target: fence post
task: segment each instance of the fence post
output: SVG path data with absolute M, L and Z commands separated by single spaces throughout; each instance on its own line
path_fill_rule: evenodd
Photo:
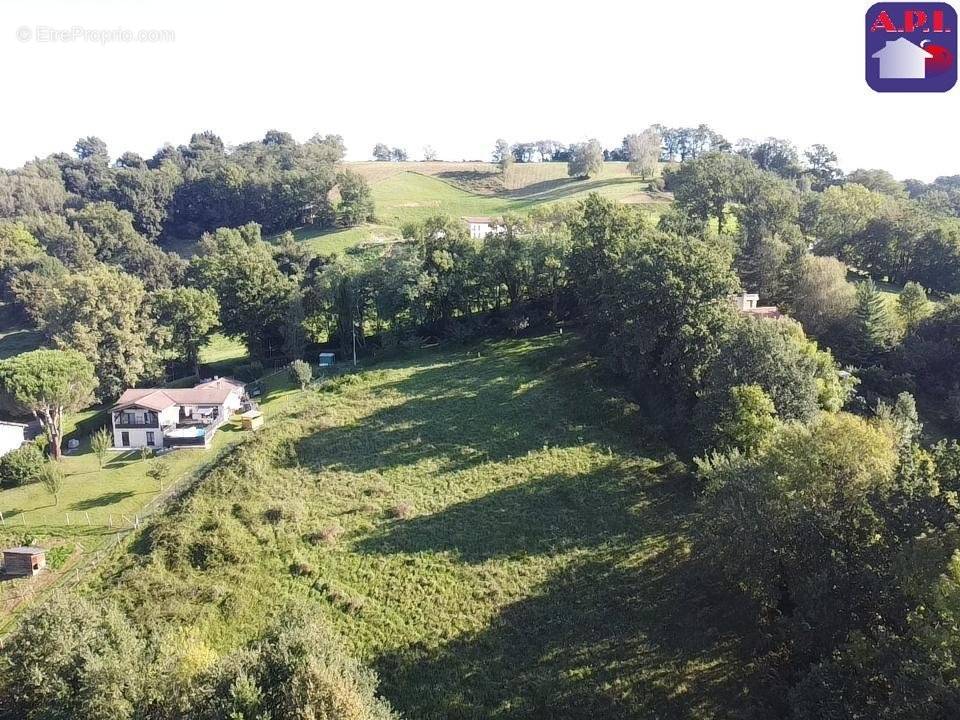
M 88 512 L 85 511 L 85 515 L 87 520 L 88 526 L 92 526 L 92 523 Z

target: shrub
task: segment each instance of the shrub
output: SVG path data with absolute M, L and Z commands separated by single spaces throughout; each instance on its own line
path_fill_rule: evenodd
M 338 718 L 342 720 L 389 720 L 396 717 L 388 703 L 376 694 L 377 676 L 348 655 L 335 634 L 324 626 L 302 615 L 291 619 L 286 612 L 277 627 L 258 641 L 223 658 L 205 682 L 197 683 L 202 694 L 194 700 L 194 713 L 189 717 L 204 718 Z
M 51 549 L 46 554 L 47 566 L 54 570 L 61 569 L 75 549 L 73 545 L 63 545 Z
M 171 469 L 168 463 L 162 459 L 156 459 L 151 464 L 150 468 L 147 470 L 146 475 L 156 482 L 161 490 L 162 490 L 165 483 L 168 483 L 171 475 Z
M 44 453 L 36 443 L 29 443 L 12 451 L 0 458 L 0 487 L 15 487 L 40 480 L 41 473 L 45 462 Z
M 40 480 L 43 484 L 45 488 L 54 498 L 55 505 L 59 505 L 59 495 L 62 489 L 64 480 L 64 473 L 62 468 L 56 461 L 48 461 L 43 464 L 40 471 Z
M 67 595 L 40 607 L 26 619 L 2 650 L 4 671 L 0 675 L 3 713 L 16 718 L 88 718 L 92 720 L 124 720 L 139 716 L 136 705 L 143 699 L 144 680 L 149 674 L 144 666 L 144 648 L 127 621 L 115 607 L 95 605 L 78 596 Z
M 315 571 L 313 566 L 306 562 L 300 561 L 294 562 L 289 566 L 290 573 L 295 576 L 306 577 L 313 575 Z
M 312 370 L 310 364 L 302 360 L 296 359 L 290 365 L 290 376 L 292 380 L 299 385 L 301 389 L 306 389 L 312 378 Z
M 413 515 L 414 509 L 413 505 L 408 502 L 402 502 L 390 507 L 388 513 L 390 517 L 398 519 L 407 519 Z
M 92 434 L 90 443 L 91 449 L 98 458 L 100 469 L 102 469 L 104 465 L 106 457 L 112 446 L 112 438 L 110 432 L 104 427 Z

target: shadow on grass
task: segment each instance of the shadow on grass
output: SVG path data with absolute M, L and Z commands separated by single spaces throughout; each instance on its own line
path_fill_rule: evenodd
M 510 486 L 473 500 L 451 505 L 439 513 L 391 523 L 357 545 L 359 551 L 373 554 L 437 552 L 453 552 L 464 562 L 478 564 L 489 560 L 564 553 L 576 549 L 624 547 L 635 541 L 643 531 L 633 510 L 639 483 L 636 465 L 612 461 L 594 472 L 551 476 Z
M 113 468 L 122 467 L 132 463 L 141 461 L 142 459 L 139 451 L 131 450 L 116 455 L 109 460 L 104 464 L 104 468 Z
M 439 471 L 454 471 L 482 463 L 503 461 L 548 447 L 569 447 L 591 441 L 630 454 L 640 449 L 631 439 L 622 401 L 612 399 L 591 384 L 589 364 L 584 355 L 568 352 L 560 354 L 549 337 L 517 344 L 515 351 L 499 349 L 495 357 L 475 357 L 487 348 L 440 355 L 441 364 L 419 368 L 401 380 L 381 384 L 367 391 L 379 397 L 398 400 L 349 424 L 319 431 L 295 443 L 295 460 L 314 469 L 360 472 L 406 466 L 428 459 L 439 461 Z M 557 384 L 570 389 L 567 393 L 557 393 Z M 608 432 L 616 425 L 622 432 Z
M 691 558 L 684 537 L 693 521 L 691 502 L 663 481 L 634 479 L 614 466 L 584 476 L 554 477 L 533 483 L 533 487 L 512 487 L 444 510 L 437 514 L 394 524 L 358 547 L 368 553 L 455 551 L 461 560 L 471 563 L 530 554 L 572 553 L 574 559 L 528 597 L 505 607 L 483 630 L 466 634 L 441 647 L 412 646 L 380 656 L 375 663 L 384 693 L 407 717 L 428 718 L 666 718 L 688 720 L 728 715 L 738 703 L 751 654 L 740 638 L 749 637 L 753 614 L 738 599 L 727 596 L 711 569 Z
M 582 180 L 574 178 L 563 178 L 548 180 L 532 184 L 519 189 L 508 191 L 501 194 L 512 199 L 541 202 L 559 200 L 589 192 L 600 192 L 606 188 L 614 186 L 636 184 L 638 192 L 646 187 L 646 183 L 642 183 L 636 178 L 616 177 L 614 178 L 599 178 Z
M 70 507 L 71 510 L 84 511 L 115 504 L 134 495 L 134 491 L 123 491 L 121 492 L 109 492 L 95 497 L 89 498 L 75 502 Z
M 39 331 L 25 330 L 20 330 L 0 336 L 0 360 L 9 358 L 16 355 L 38 348 L 42 343 L 42 335 Z

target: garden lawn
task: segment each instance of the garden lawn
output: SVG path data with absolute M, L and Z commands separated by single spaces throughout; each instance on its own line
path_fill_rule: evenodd
M 114 568 L 88 589 L 98 597 L 114 597 L 145 625 L 177 625 L 220 652 L 251 638 L 294 605 L 303 604 L 339 629 L 356 654 L 379 671 L 383 693 L 408 718 L 646 717 L 693 718 L 729 717 L 749 662 L 738 641 L 739 619 L 718 608 L 731 607 L 693 552 L 694 506 L 683 481 L 666 472 L 631 404 L 615 399 L 597 383 L 595 366 L 570 335 L 488 343 L 466 349 L 420 353 L 341 378 L 297 397 L 165 516 L 158 517 Z

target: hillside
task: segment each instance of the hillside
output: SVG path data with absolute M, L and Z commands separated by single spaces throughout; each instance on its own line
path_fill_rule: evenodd
M 484 344 L 474 349 L 421 354 L 340 379 L 291 403 L 267 428 L 216 469 L 180 507 L 146 530 L 125 560 L 107 570 L 93 591 L 120 599 L 142 622 L 178 623 L 191 638 L 222 652 L 250 637 L 293 602 L 332 621 L 360 657 L 379 671 L 382 693 L 409 718 L 639 717 L 725 717 L 738 664 L 728 618 L 718 617 L 703 585 L 707 573 L 690 561 L 691 502 L 651 457 L 628 404 L 612 400 L 595 385 L 593 365 L 568 336 Z
M 457 217 L 470 215 L 497 216 L 512 212 L 522 213 L 548 203 L 581 199 L 593 192 L 627 203 L 646 205 L 653 214 L 671 200 L 669 194 L 647 191 L 648 183 L 626 172 L 626 163 L 607 162 L 599 176 L 584 181 L 567 177 L 567 164 L 558 162 L 514 164 L 503 180 L 494 165 L 486 163 L 416 162 L 358 162 L 343 164 L 364 176 L 371 184 L 379 225 L 369 225 L 332 232 L 320 232 L 305 228 L 297 231 L 297 237 L 318 252 L 337 252 L 356 244 L 394 239 L 403 223 L 420 220 L 439 213 Z

